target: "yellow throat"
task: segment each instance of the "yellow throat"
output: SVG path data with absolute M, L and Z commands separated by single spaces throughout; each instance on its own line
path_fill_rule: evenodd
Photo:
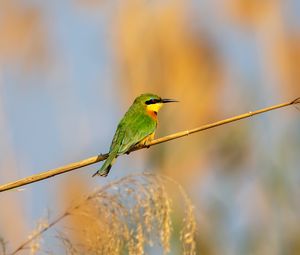
M 146 106 L 148 112 L 149 111 L 154 112 L 158 112 L 163 105 L 163 103 L 157 103 L 155 104 L 151 104 Z

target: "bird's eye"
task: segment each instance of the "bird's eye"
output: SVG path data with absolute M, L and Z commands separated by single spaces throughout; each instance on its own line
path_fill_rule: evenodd
M 155 99 L 149 99 L 151 100 L 147 100 L 145 103 L 148 105 L 157 103 L 157 100 Z

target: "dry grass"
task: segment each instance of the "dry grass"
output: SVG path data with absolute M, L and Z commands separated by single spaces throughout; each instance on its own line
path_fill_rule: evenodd
M 47 219 L 42 219 L 37 222 L 37 226 L 36 227 L 28 237 L 29 241 L 31 238 L 32 240 L 29 245 L 29 254 L 32 255 L 38 254 L 38 253 L 41 249 L 43 241 L 42 236 L 41 234 L 40 236 L 41 231 L 49 226 Z
M 59 233 L 58 238 L 62 244 L 67 254 L 108 254 L 112 255 L 125 254 L 133 255 L 140 254 L 146 254 L 146 249 L 153 246 L 160 246 L 164 254 L 171 252 L 170 242 L 172 231 L 172 222 L 171 218 L 172 204 L 171 198 L 166 189 L 166 184 L 170 184 L 174 185 L 182 199 L 184 215 L 182 222 L 183 226 L 181 232 L 181 236 L 180 240 L 182 244 L 182 254 L 190 255 L 195 254 L 195 242 L 196 224 L 193 212 L 193 207 L 187 195 L 179 184 L 173 180 L 165 176 L 143 173 L 145 174 L 131 175 L 109 184 L 76 202 L 60 216 L 49 223 L 43 221 L 38 227 L 30 236 L 28 240 L 21 245 L 11 254 L 15 254 L 24 249 L 29 248 L 34 255 L 42 246 L 40 241 L 43 233 L 67 218 L 69 220 L 80 219 L 80 223 L 76 229 L 69 230 L 65 229 Z M 76 238 L 71 234 L 76 230 L 76 237 L 81 232 L 80 238 Z

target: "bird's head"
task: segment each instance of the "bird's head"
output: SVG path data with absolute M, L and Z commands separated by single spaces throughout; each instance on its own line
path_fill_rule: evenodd
M 151 112 L 156 114 L 165 103 L 178 102 L 177 100 L 171 99 L 163 99 L 160 97 L 154 94 L 146 93 L 148 94 L 143 94 L 136 98 L 134 102 L 134 103 L 141 104 L 143 105 L 148 112 Z

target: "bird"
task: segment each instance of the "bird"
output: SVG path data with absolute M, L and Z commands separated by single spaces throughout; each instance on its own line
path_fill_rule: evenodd
M 158 122 L 158 118 L 157 113 L 165 103 L 178 102 L 177 100 L 173 99 L 163 99 L 159 96 L 151 93 L 145 93 L 135 98 L 135 100 L 119 123 L 113 138 L 111 144 L 108 157 L 102 166 L 93 176 L 99 175 L 105 177 L 109 174 L 110 170 L 116 159 L 119 155 L 127 153 L 128 154 L 133 147 L 137 145 L 145 145 L 154 139 L 155 132 L 157 128 Z

